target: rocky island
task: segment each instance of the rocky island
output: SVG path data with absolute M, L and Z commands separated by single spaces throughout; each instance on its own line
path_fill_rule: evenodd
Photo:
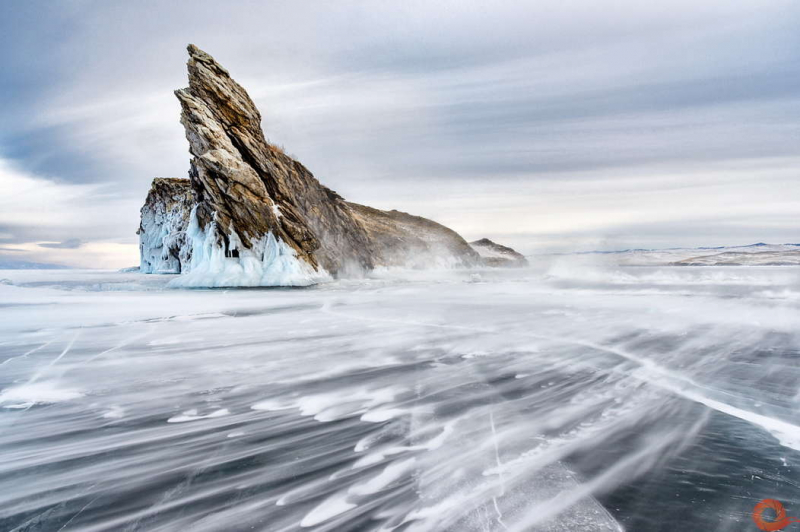
M 350 202 L 320 183 L 307 168 L 267 141 L 261 127 L 261 115 L 246 91 L 209 54 L 189 44 L 189 87 L 175 91 L 182 108 L 181 118 L 192 155 L 188 179 L 155 178 L 142 210 L 139 234 L 142 273 L 180 273 L 173 286 L 305 286 L 327 278 L 359 274 L 377 267 L 409 267 L 413 268 L 524 265 L 524 257 L 500 245 L 487 255 L 484 239 L 469 245 L 458 233 L 431 220 L 394 210 L 388 212 Z M 497 259 L 498 252 L 513 260 Z
M 470 246 L 477 251 L 480 256 L 483 263 L 488 266 L 509 267 L 524 267 L 529 266 L 527 259 L 521 254 L 509 247 L 498 244 L 486 238 L 470 242 Z

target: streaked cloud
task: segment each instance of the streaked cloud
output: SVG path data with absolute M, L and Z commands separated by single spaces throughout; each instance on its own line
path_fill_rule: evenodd
M 800 45 L 800 4 L 785 0 L 645 3 L 629 0 L 562 2 L 390 2 L 284 3 L 243 2 L 222 6 L 212 1 L 21 3 L 6 8 L 0 24 L 0 95 L 5 103 L 0 110 L 0 245 L 28 245 L 32 259 L 45 260 L 57 249 L 90 266 L 103 245 L 128 246 L 130 257 L 118 258 L 120 267 L 135 263 L 138 209 L 154 176 L 185 176 L 189 158 L 172 89 L 186 85 L 184 45 L 193 41 L 219 59 L 249 91 L 262 111 L 266 135 L 303 161 L 319 179 L 351 200 L 422 214 L 448 224 L 466 236 L 504 239 L 525 251 L 619 245 L 642 247 L 800 240 L 800 229 L 790 214 L 800 201 L 796 151 L 800 125 Z M 45 245 L 77 238 L 86 243 L 72 250 Z
M 80 184 L 68 183 L 29 174 L 0 158 L 0 257 L 5 253 L 13 253 L 12 258 L 46 262 L 56 262 L 76 266 L 90 266 L 102 264 L 112 267 L 123 264 L 135 263 L 138 251 L 135 234 L 139 202 L 119 197 L 114 191 L 114 183 Z M 82 243 L 90 238 L 92 242 Z M 120 253 L 125 250 L 125 257 Z
M 46 242 L 37 244 L 41 247 L 49 248 L 54 249 L 76 249 L 80 247 L 83 243 L 80 239 L 75 238 L 57 242 Z

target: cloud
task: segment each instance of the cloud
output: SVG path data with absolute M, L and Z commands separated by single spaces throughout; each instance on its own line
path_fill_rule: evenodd
M 471 237 L 507 235 L 526 250 L 572 238 L 597 241 L 624 234 L 638 246 L 703 238 L 710 244 L 740 239 L 744 233 L 727 216 L 739 216 L 765 240 L 790 237 L 796 222 L 783 215 L 800 199 L 800 181 L 790 178 L 796 155 L 800 45 L 796 24 L 800 4 L 786 0 L 766 0 L 757 4 L 719 0 L 658 2 L 576 0 L 568 2 L 430 2 L 318 4 L 243 2 L 232 7 L 213 2 L 62 3 L 44 11 L 19 3 L 5 10 L 0 26 L 0 94 L 5 104 L 0 110 L 0 243 L 32 245 L 29 254 L 72 253 L 72 260 L 96 263 L 102 245 L 129 245 L 130 260 L 116 247 L 110 254 L 133 264 L 139 209 L 154 175 L 185 176 L 189 159 L 173 89 L 186 85 L 185 44 L 194 42 L 219 59 L 249 91 L 263 113 L 266 136 L 297 156 L 322 182 L 355 201 L 427 215 Z M 53 246 L 76 238 L 88 243 L 73 249 Z M 698 230 L 686 231 L 688 220 L 698 224 Z
M 52 248 L 42 249 L 39 243 L 32 243 L 20 244 L 13 248 L 0 249 L 0 259 L 10 261 L 21 261 L 63 265 L 75 268 L 106 269 L 117 269 L 137 265 L 139 260 L 137 244 L 133 244 L 110 242 L 87 242 L 79 248 Z
M 115 193 L 111 184 L 74 184 L 59 182 L 25 172 L 6 160 L 0 159 L 0 226 L 6 251 L 25 254 L 27 261 L 60 262 L 75 266 L 90 266 L 102 263 L 114 268 L 118 264 L 129 265 L 136 262 L 138 254 L 135 231 L 138 226 L 139 201 L 126 198 Z M 110 253 L 106 259 L 98 257 L 104 250 Z
M 43 241 L 47 242 L 68 240 L 76 238 L 83 240 L 100 240 L 118 237 L 127 233 L 132 237 L 138 225 L 138 209 L 142 201 L 116 192 L 114 182 L 91 184 L 76 184 L 32 174 L 19 168 L 8 160 L 0 158 L 0 228 L 3 234 L 12 234 L 12 241 L 20 242 Z
M 53 242 L 39 243 L 38 245 L 41 247 L 59 249 L 76 249 L 80 247 L 83 243 L 80 239 L 74 238 L 73 239 L 63 240 L 65 241 L 55 243 Z

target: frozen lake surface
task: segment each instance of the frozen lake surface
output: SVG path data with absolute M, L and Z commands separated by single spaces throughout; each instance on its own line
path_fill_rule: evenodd
M 484 531 L 495 530 L 590 531 L 756 530 L 749 513 L 761 498 L 781 499 L 791 515 L 800 516 L 800 269 L 793 267 L 623 267 L 566 257 L 530 269 L 507 271 L 393 272 L 301 289 L 167 290 L 170 277 L 95 271 L 0 271 L 0 531 L 277 531 L 310 530 Z

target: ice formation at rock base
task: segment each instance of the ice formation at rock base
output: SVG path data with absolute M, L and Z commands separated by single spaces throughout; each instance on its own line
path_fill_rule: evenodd
M 170 287 L 244 287 L 267 286 L 308 286 L 324 280 L 330 280 L 330 276 L 321 268 L 315 270 L 312 266 L 298 258 L 295 250 L 271 233 L 252 243 L 250 248 L 242 246 L 240 238 L 234 233 L 228 234 L 229 250 L 225 249 L 219 245 L 215 236 L 216 232 L 215 221 L 207 230 L 201 229 L 196 216 L 196 209 L 192 209 L 190 222 L 186 232 L 191 251 L 190 271 L 170 282 Z M 230 256 L 234 250 L 237 256 Z
M 141 210 L 141 223 L 138 232 L 140 239 L 140 272 L 145 273 L 181 273 L 187 269 L 191 255 L 191 248 L 187 241 L 186 232 L 189 222 L 189 217 L 194 201 L 194 195 L 186 179 L 155 178 L 144 205 Z

